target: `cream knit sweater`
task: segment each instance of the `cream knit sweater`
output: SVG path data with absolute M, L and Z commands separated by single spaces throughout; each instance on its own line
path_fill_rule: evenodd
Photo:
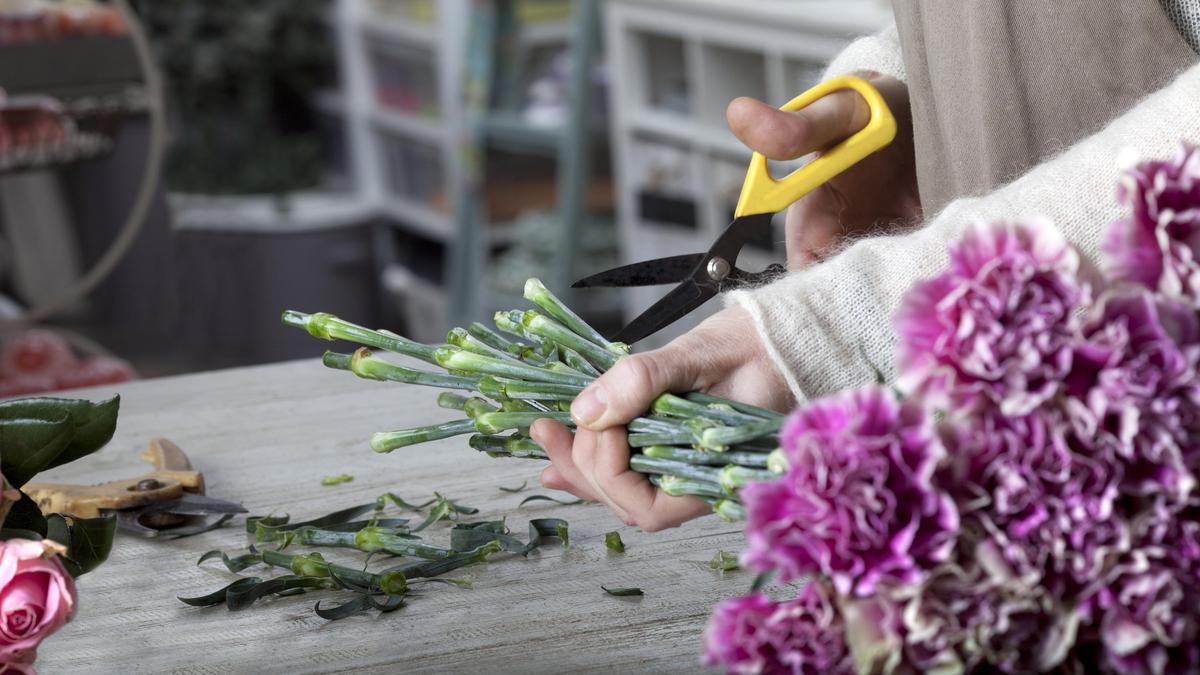
M 905 292 L 918 280 L 937 274 L 945 264 L 947 247 L 970 223 L 1037 215 L 1049 217 L 1089 263 L 1096 264 L 1104 225 L 1123 215 L 1114 195 L 1121 168 L 1140 158 L 1168 158 L 1181 139 L 1200 144 L 1200 63 L 1098 131 L 989 195 L 956 200 L 926 219 L 921 228 L 903 235 L 883 236 L 858 241 L 833 258 L 761 288 L 728 293 L 726 302 L 747 309 L 770 355 L 799 402 L 871 381 L 871 366 L 879 367 L 889 379 L 895 378 L 893 354 L 896 339 L 891 320 Z M 852 43 L 830 66 L 827 75 L 873 71 L 905 79 L 895 27 Z

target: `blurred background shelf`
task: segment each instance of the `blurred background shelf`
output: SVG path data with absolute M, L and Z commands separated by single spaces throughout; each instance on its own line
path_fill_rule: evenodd
M 0 152 L 0 173 L 19 171 L 37 170 L 57 167 L 102 156 L 110 152 L 115 144 L 109 135 L 98 133 L 75 131 L 55 141 L 13 146 Z
M 276 325 L 278 303 L 301 304 L 440 343 L 447 328 L 520 305 L 523 279 L 537 275 L 603 331 L 615 331 L 666 289 L 569 291 L 572 280 L 624 262 L 703 250 L 730 219 L 750 153 L 725 129 L 724 110 L 730 99 L 749 95 L 779 105 L 817 81 L 827 60 L 855 36 L 879 29 L 891 16 L 886 0 L 180 0 L 131 0 L 165 76 L 171 148 L 151 217 L 130 254 L 67 324 L 160 373 L 312 355 L 312 345 Z M 39 143 L 15 149 L 0 132 L 0 221 L 25 223 L 19 245 L 0 243 L 0 293 L 27 305 L 80 275 L 113 239 L 146 157 L 148 96 L 126 35 L 95 26 L 69 36 L 7 42 L 2 24 L 14 16 L 0 7 L 0 85 L 10 96 L 50 97 L 62 123 Z M 748 248 L 741 263 L 751 269 L 783 258 L 781 221 L 776 235 Z M 703 311 L 639 347 L 656 346 L 700 319 Z M 101 16 L 112 6 L 104 0 L 62 0 L 63 8 L 89 2 Z M 54 255 L 26 256 L 33 245 Z M 253 314 L 240 333 L 229 329 Z

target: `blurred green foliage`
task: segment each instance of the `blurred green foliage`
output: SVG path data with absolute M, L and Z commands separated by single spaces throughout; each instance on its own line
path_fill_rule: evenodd
M 322 170 L 311 94 L 330 80 L 335 70 L 333 41 L 325 19 L 332 0 L 134 0 L 132 4 L 144 23 L 165 78 L 171 122 L 172 148 L 167 171 L 168 186 L 175 191 L 216 194 L 284 193 L 317 184 Z

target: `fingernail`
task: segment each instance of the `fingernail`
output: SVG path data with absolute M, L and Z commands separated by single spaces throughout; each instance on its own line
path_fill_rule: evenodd
M 571 407 L 571 415 L 579 425 L 588 425 L 599 420 L 605 411 L 607 400 L 603 387 L 594 385 L 585 390 L 576 398 Z

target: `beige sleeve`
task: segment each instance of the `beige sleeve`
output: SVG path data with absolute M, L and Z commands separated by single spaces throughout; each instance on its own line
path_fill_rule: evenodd
M 947 247 L 971 222 L 1039 215 L 1052 219 L 1085 260 L 1096 264 L 1102 234 L 1107 224 L 1123 214 L 1114 197 L 1119 172 L 1132 159 L 1168 158 L 1181 140 L 1200 143 L 1200 68 L 1199 64 L 1183 72 L 1170 85 L 1154 93 L 1101 130 L 989 195 L 956 200 L 917 230 L 907 234 L 861 240 L 828 261 L 790 275 L 766 287 L 729 293 L 726 302 L 747 308 L 775 364 L 780 369 L 799 402 L 867 382 L 871 376 L 869 363 L 879 367 L 890 380 L 895 377 L 893 354 L 896 339 L 891 320 L 905 292 L 918 280 L 937 274 L 945 264 Z
M 822 81 L 836 76 L 875 73 L 892 76 L 901 81 L 906 81 L 905 71 L 897 29 L 894 22 L 878 33 L 860 38 L 852 42 L 840 53 L 834 59 L 825 70 Z

